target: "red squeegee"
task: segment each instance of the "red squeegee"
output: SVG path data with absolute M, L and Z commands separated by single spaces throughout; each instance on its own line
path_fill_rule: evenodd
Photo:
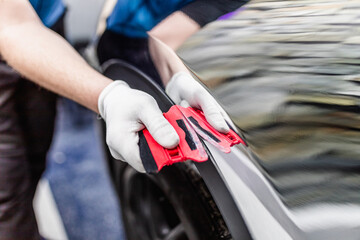
M 162 169 L 164 166 L 183 161 L 190 160 L 198 162 L 203 162 L 207 160 L 208 156 L 197 134 L 217 147 L 222 151 L 227 153 L 231 151 L 230 147 L 236 144 L 242 143 L 245 144 L 243 140 L 232 130 L 227 134 L 218 133 L 206 120 L 203 113 L 201 111 L 190 108 L 184 108 L 180 106 L 172 106 L 168 112 L 163 114 L 164 116 L 174 128 L 179 136 L 180 140 L 179 145 L 173 149 L 168 149 L 164 148 L 155 141 L 147 129 L 145 129 L 139 133 L 140 141 L 139 139 L 140 155 L 146 172 L 151 173 L 155 173 Z
M 231 147 L 234 145 L 242 143 L 242 144 L 246 145 L 243 139 L 240 138 L 232 129 L 226 134 L 220 133 L 208 123 L 203 112 L 201 110 L 195 109 L 190 107 L 186 108 L 180 106 L 176 106 L 188 120 L 193 128 L 194 128 L 197 134 L 223 152 L 227 153 L 231 152 Z

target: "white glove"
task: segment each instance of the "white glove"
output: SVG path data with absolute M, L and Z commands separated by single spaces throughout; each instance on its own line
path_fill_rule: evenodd
M 194 79 L 189 73 L 183 72 L 178 72 L 173 76 L 169 82 L 166 87 L 166 92 L 170 97 L 176 104 L 180 104 L 185 107 L 189 106 L 200 109 L 203 111 L 207 120 L 214 128 L 220 132 L 225 133 L 229 133 L 229 128 L 224 119 L 226 116 L 222 109 L 216 101 L 203 86 Z
M 138 143 L 139 139 L 138 132 L 144 129 L 144 124 L 154 139 L 162 146 L 168 148 L 174 148 L 179 142 L 179 138 L 176 132 L 169 122 L 165 119 L 154 98 L 144 92 L 132 89 L 124 81 L 115 81 L 106 87 L 101 93 L 98 100 L 98 107 L 100 114 L 106 123 L 106 141 L 112 155 L 115 159 L 124 160 L 127 162 L 139 172 L 145 172 L 140 156 Z

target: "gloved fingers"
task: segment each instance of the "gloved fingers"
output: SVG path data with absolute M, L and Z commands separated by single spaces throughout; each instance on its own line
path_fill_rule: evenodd
M 168 95 L 175 104 L 180 104 L 181 102 L 181 97 L 177 94 L 179 93 L 173 92 L 169 92 L 167 93 Z
M 117 160 L 125 161 L 124 157 L 120 155 L 117 151 L 110 146 L 108 145 L 109 150 L 113 158 Z
M 155 140 L 157 142 L 162 146 L 166 148 L 173 148 L 177 146 L 179 142 L 179 137 L 175 130 L 167 120 L 166 120 L 161 111 L 156 104 L 147 106 L 141 113 L 140 118 L 141 122 L 144 124 L 152 136 Z
M 231 124 L 231 128 L 232 126 L 235 130 L 235 127 L 232 122 L 231 120 L 227 114 L 221 107 L 221 106 L 217 104 L 218 108 L 220 112 L 220 113 L 227 123 Z M 189 103 L 185 100 L 182 100 L 180 104 L 181 106 L 185 108 L 190 107 L 191 107 Z M 197 107 L 199 107 L 198 105 Z
M 207 97 L 204 93 L 204 95 L 198 97 L 199 104 L 201 108 L 201 109 L 204 113 L 205 117 L 210 124 L 217 130 L 220 132 L 224 133 L 228 133 L 230 129 L 225 120 L 221 112 L 221 109 L 213 98 L 209 95 Z
M 124 160 L 135 169 L 140 172 L 144 173 L 146 172 L 142 163 L 140 156 L 140 152 L 138 144 L 139 137 L 137 132 L 122 131 L 110 132 L 112 130 L 108 128 L 107 140 L 107 144 L 109 148 L 110 152 L 114 158 L 120 160 Z
M 168 95 L 175 103 L 176 104 L 180 104 L 182 97 L 181 99 L 179 88 L 182 88 L 182 83 L 185 81 L 180 81 L 183 79 L 181 79 L 184 74 L 184 72 L 178 72 L 180 73 L 176 73 L 170 80 L 165 89 L 165 90 Z
M 237 128 L 229 116 L 219 104 L 218 105 L 218 106 L 221 112 L 221 114 L 227 123 L 229 125 L 230 125 L 233 130 L 238 133 L 238 129 Z
M 184 100 L 183 99 L 180 103 L 181 106 L 185 108 L 190 107 L 191 107 L 189 103 L 187 102 L 189 101 Z

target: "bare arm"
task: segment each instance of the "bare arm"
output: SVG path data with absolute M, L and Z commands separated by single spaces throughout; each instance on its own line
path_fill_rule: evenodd
M 188 72 L 187 68 L 186 68 L 182 62 L 177 56 L 175 52 L 188 38 L 199 30 L 200 30 L 200 26 L 194 21 L 182 12 L 180 11 L 176 11 L 166 18 L 156 26 L 152 30 L 148 32 L 149 38 L 149 48 L 151 56 L 163 82 L 165 86 L 174 74 L 180 71 Z
M 174 50 L 181 46 L 188 38 L 199 30 L 200 30 L 200 26 L 193 20 L 181 11 L 176 11 L 169 16 L 152 29 L 149 33 L 154 37 L 160 40 Z
M 132 89 L 123 81 L 112 81 L 93 70 L 73 49 L 66 41 L 56 34 L 43 26 L 27 0 L 0 0 L 0 53 L 11 66 L 22 74 L 36 83 L 64 96 L 68 97 L 93 110 L 100 113 L 106 123 L 106 141 L 113 156 L 117 159 L 124 160 L 139 171 L 145 171 L 141 158 L 138 144 L 139 138 L 138 132 L 146 127 L 157 142 L 164 147 L 173 148 L 178 144 L 179 138 L 176 132 L 170 124 L 164 117 L 154 98 L 143 92 Z
M 43 25 L 27 0 L 0 0 L 0 53 L 7 63 L 23 75 L 34 82 L 54 92 L 74 100 L 92 110 L 98 112 L 97 102 L 100 92 L 113 81 L 105 77 L 91 68 L 71 46 L 61 37 Z
M 156 37 L 149 31 L 149 50 L 153 61 L 163 83 L 165 87 L 166 86 L 174 74 L 181 71 L 188 72 L 188 70 L 181 60 L 170 46 L 169 46 Z

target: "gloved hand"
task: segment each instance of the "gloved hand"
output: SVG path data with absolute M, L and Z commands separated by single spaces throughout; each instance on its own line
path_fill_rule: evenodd
M 100 114 L 106 123 L 106 141 L 112 155 L 115 159 L 124 160 L 139 172 L 145 172 L 140 156 L 138 143 L 139 139 L 138 132 L 142 130 L 146 126 L 150 133 L 157 142 L 164 147 L 169 148 L 175 147 L 179 142 L 179 138 L 175 130 L 163 116 L 154 98 L 144 92 L 132 89 L 124 81 L 115 81 L 106 87 L 101 93 L 98 100 L 98 107 Z
M 200 109 L 203 111 L 207 120 L 214 128 L 220 132 L 225 133 L 229 133 L 229 128 L 224 119 L 228 118 L 216 101 L 207 91 L 203 86 L 194 79 L 189 73 L 185 72 L 178 72 L 173 76 L 169 82 L 166 87 L 166 92 L 170 97 L 176 104 L 180 104 L 185 107 L 189 106 Z

